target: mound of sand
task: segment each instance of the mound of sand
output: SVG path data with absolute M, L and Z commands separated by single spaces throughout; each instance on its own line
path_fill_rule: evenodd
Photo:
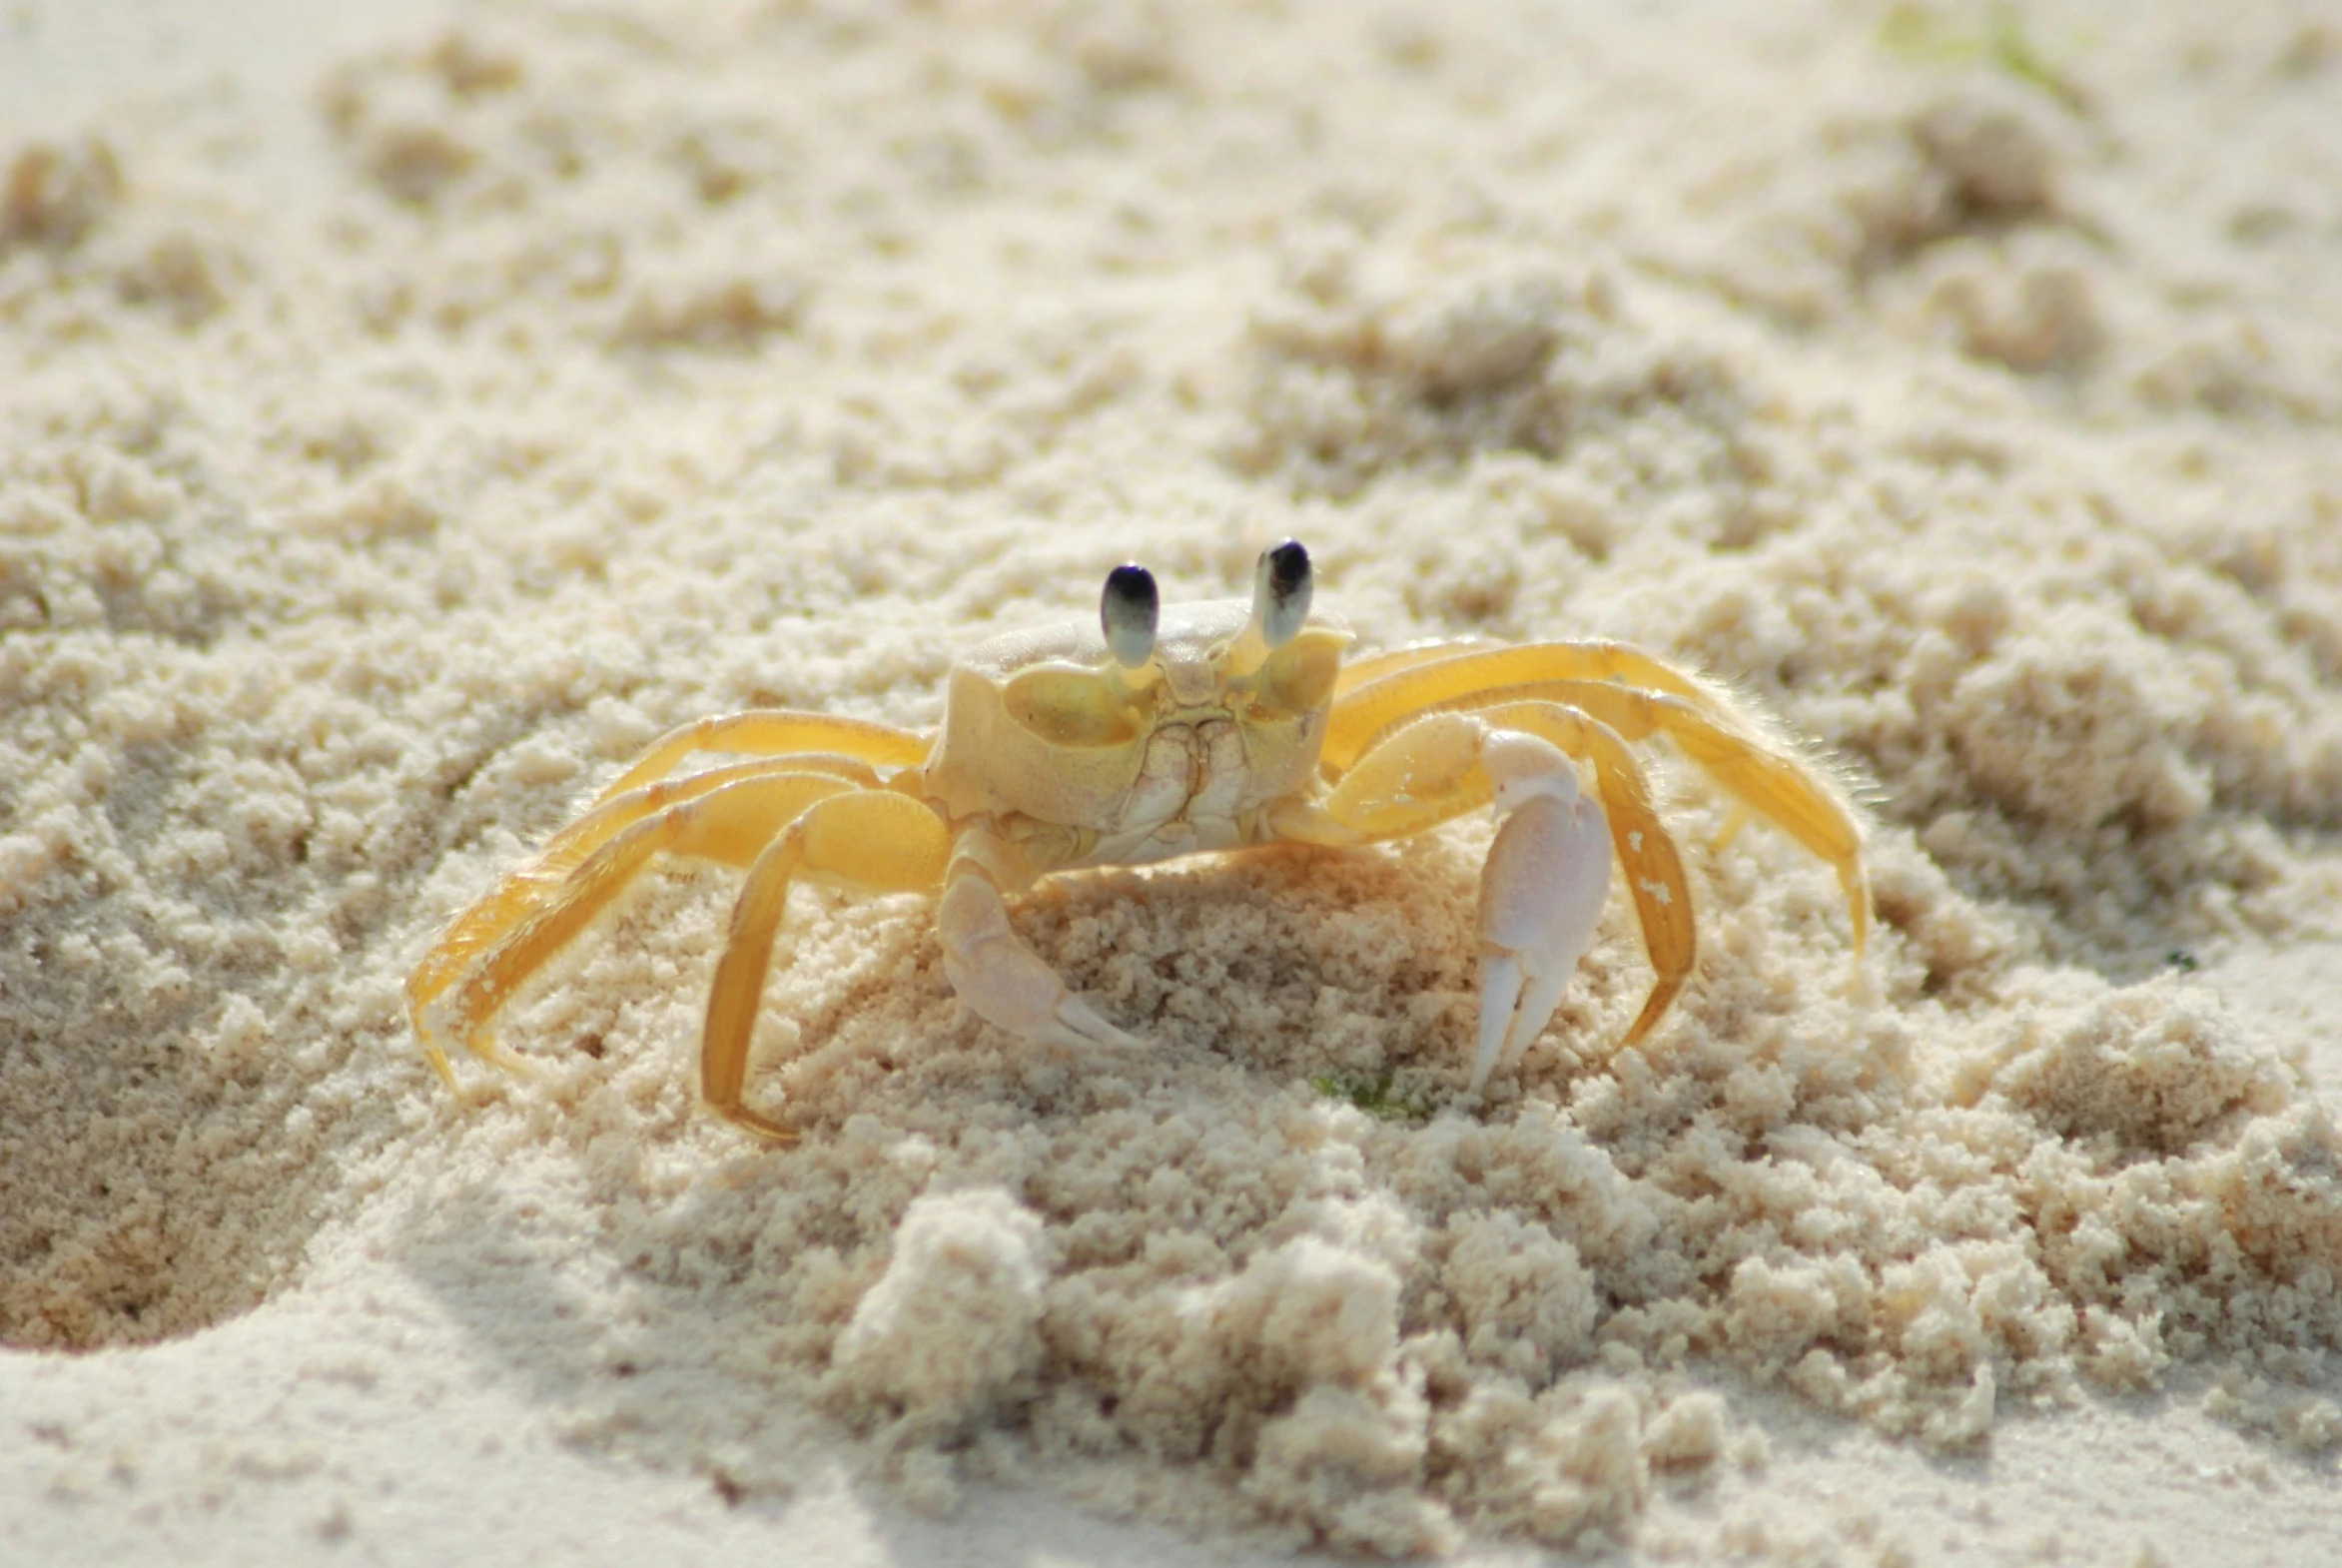
M 2285 957 L 2342 940 L 2342 37 L 2308 5 L 2025 32 L 1977 11 L 1756 6 L 1632 24 L 1552 7 L 502 5 L 422 42 L 349 57 L 320 90 L 340 177 L 312 203 L 271 208 L 189 126 L 217 108 L 20 134 L 0 166 L 0 1336 L 31 1492 L 53 1522 L 122 1487 L 168 1515 L 291 1488 L 327 1542 L 383 1522 L 312 1402 L 131 1423 L 112 1387 L 171 1404 L 276 1332 L 358 1429 L 454 1399 L 438 1339 L 525 1396 L 514 1434 L 425 1425 L 456 1456 L 552 1445 L 755 1504 L 815 1484 L 832 1454 L 922 1508 L 1002 1478 L 1176 1526 L 1397 1555 L 1494 1537 L 1706 1551 L 1918 1550 L 1874 1515 L 1759 1529 L 1775 1442 L 1828 1417 L 1926 1453 L 1977 1453 L 2020 1417 L 2176 1387 L 2279 1465 L 2265 1486 L 2331 1487 L 2342 1323 L 2342 1147 L 2308 1072 L 2331 1020 L 2227 1003 L 2213 975 L 2311 975 Z M 1731 683 L 1865 781 L 1880 931 L 1861 987 L 1831 875 L 1763 827 L 1709 852 L 1725 806 L 1694 770 L 1660 766 L 1701 906 L 1703 970 L 1648 1044 L 1611 1057 L 1649 976 L 1625 903 L 1523 1071 L 1468 1099 L 1478 823 L 1382 854 L 1272 853 L 1054 883 L 1018 915 L 1035 946 L 1151 1051 L 1094 1058 L 1027 1047 L 973 1021 L 948 991 L 925 904 L 799 893 L 767 997 L 751 1091 L 807 1134 L 768 1155 L 692 1108 L 690 1060 L 730 885 L 686 866 L 654 879 L 510 1012 L 502 1036 L 541 1070 L 454 1103 L 422 1070 L 397 987 L 438 927 L 671 723 L 772 703 L 933 725 L 953 651 L 1003 627 L 1091 612 L 1108 565 L 1142 559 L 1175 599 L 1242 592 L 1257 548 L 1292 533 L 1368 647 L 1433 635 L 1626 637 Z

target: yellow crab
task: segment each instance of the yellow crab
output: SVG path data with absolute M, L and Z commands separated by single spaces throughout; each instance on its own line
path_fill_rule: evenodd
M 1006 899 L 1053 873 L 1285 841 L 1344 848 L 1414 835 L 1492 801 L 1500 822 L 1480 885 L 1481 1010 L 1470 1092 L 1519 1059 L 1547 1022 L 1597 927 L 1616 858 L 1623 863 L 1657 981 L 1620 1047 L 1640 1041 L 1662 1017 L 1695 963 L 1695 928 L 1682 861 L 1628 745 L 1663 733 L 1736 799 L 1720 844 L 1755 810 L 1834 867 L 1850 905 L 1858 962 L 1870 924 L 1859 824 L 1840 791 L 1712 687 L 1637 649 L 1611 642 L 1421 644 L 1342 663 L 1351 635 L 1335 616 L 1311 612 L 1312 572 L 1305 549 L 1291 540 L 1261 553 L 1252 598 L 1161 608 L 1152 575 L 1132 564 L 1108 575 L 1099 624 L 1070 623 L 992 638 L 954 666 L 940 738 L 846 717 L 767 709 L 701 720 L 662 737 L 574 821 L 449 925 L 406 982 L 411 1018 L 432 1067 L 452 1086 L 442 1031 L 484 1059 L 512 1066 L 486 1029 L 504 1003 L 661 853 L 715 860 L 747 871 L 713 983 L 701 1047 L 702 1096 L 710 1109 L 764 1141 L 792 1142 L 795 1132 L 742 1103 L 749 1047 L 774 938 L 792 882 L 806 879 L 869 893 L 936 892 L 944 971 L 961 999 L 982 1019 L 1027 1039 L 1080 1048 L 1139 1044 L 1077 996 L 1012 929 Z M 746 758 L 669 778 L 687 757 Z M 1596 800 L 1583 793 L 1579 763 L 1589 764 Z

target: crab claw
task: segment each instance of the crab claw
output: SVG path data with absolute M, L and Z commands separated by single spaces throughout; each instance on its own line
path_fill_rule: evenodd
M 1576 767 L 1560 750 L 1535 736 L 1501 732 L 1488 737 L 1480 759 L 1495 786 L 1499 829 L 1486 861 L 1479 892 L 1478 929 L 1482 952 L 1479 1036 L 1469 1091 L 1478 1094 L 1494 1069 L 1516 1065 L 1551 1017 L 1580 960 L 1591 945 L 1607 899 L 1612 861 L 1607 821 L 1599 804 L 1581 795 Z
M 960 999 L 979 1017 L 1022 1038 L 1070 1049 L 1105 1047 L 1138 1048 L 1145 1043 L 1113 1025 L 1066 985 L 1047 963 L 1013 932 L 1000 892 L 987 875 L 963 873 L 950 880 L 938 911 L 938 927 L 946 975 Z

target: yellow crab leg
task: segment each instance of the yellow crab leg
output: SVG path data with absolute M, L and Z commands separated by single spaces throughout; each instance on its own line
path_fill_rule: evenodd
M 940 886 L 951 851 L 950 832 L 934 811 L 907 796 L 881 789 L 831 795 L 812 804 L 756 857 L 734 907 L 729 936 L 714 977 L 701 1047 L 702 1097 L 711 1110 L 770 1144 L 794 1142 L 797 1133 L 741 1104 L 749 1051 L 775 939 L 792 881 L 803 875 L 864 893 L 932 892 Z
M 1494 650 L 1503 646 L 1489 639 L 1469 638 L 1419 643 L 1388 650 L 1346 661 L 1338 673 L 1334 689 L 1336 701 L 1366 684 L 1403 670 L 1471 653 Z
M 421 1010 L 461 976 L 478 955 L 552 896 L 585 858 L 614 835 L 640 818 L 752 776 L 782 772 L 826 774 L 854 784 L 875 785 L 877 776 L 866 764 L 846 758 L 806 756 L 747 762 L 661 782 L 611 797 L 555 834 L 537 852 L 451 922 L 409 976 L 405 988 L 411 1016 L 419 1023 Z M 433 1053 L 434 1067 L 444 1061 Z
M 744 776 L 726 779 L 690 797 L 642 814 L 564 867 L 528 867 L 513 875 L 457 921 L 407 983 L 410 1013 L 432 1069 L 452 1085 L 452 1072 L 426 1016 L 426 1006 L 452 983 L 447 1027 L 471 1053 L 505 1066 L 512 1061 L 483 1035 L 484 1026 L 518 988 L 635 878 L 652 855 L 660 852 L 705 858 L 744 868 L 789 823 L 814 802 L 858 786 L 833 774 L 750 768 Z
M 604 791 L 583 815 L 558 831 L 539 851 L 539 858 L 563 853 L 577 860 L 626 825 L 667 805 L 680 803 L 743 778 L 772 773 L 806 773 L 827 775 L 861 787 L 876 788 L 882 781 L 870 764 L 849 756 L 816 753 L 789 753 L 730 764 L 675 778 L 668 778 L 621 792 Z
M 776 757 L 791 754 L 828 754 L 850 757 L 879 768 L 913 767 L 925 761 L 933 743 L 928 736 L 871 721 L 784 709 L 758 709 L 703 719 L 677 727 L 657 741 L 596 797 L 595 806 L 670 772 L 681 759 L 698 752 L 716 751 L 761 757 Z
M 1370 677 L 1337 697 L 1328 724 L 1321 760 L 1337 773 L 1350 767 L 1376 737 L 1410 715 L 1478 698 L 1489 690 L 1560 680 L 1614 681 L 1676 695 L 1706 708 L 1723 710 L 1723 698 L 1694 678 L 1631 645 L 1605 641 L 1571 642 L 1556 641 L 1461 653 L 1377 671 L 1371 660 L 1363 665 Z
M 1856 957 L 1866 950 L 1871 904 L 1862 857 L 1862 829 L 1845 797 L 1827 775 L 1786 751 L 1774 750 L 1745 727 L 1680 697 L 1594 680 L 1553 680 L 1485 690 L 1453 708 L 1483 714 L 1519 702 L 1560 702 L 1589 713 L 1629 742 L 1664 733 L 1734 798 L 1736 809 L 1744 805 L 1779 826 L 1810 852 L 1833 868 L 1848 902 Z M 1720 846 L 1738 831 L 1737 816 L 1718 835 Z

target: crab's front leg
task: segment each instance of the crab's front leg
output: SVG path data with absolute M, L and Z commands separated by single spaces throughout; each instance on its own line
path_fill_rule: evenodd
M 1331 845 L 1377 842 L 1412 835 L 1493 801 L 1501 823 L 1483 871 L 1477 920 L 1481 951 L 1481 1012 L 1471 1090 L 1476 1093 L 1495 1069 L 1515 1065 L 1548 1021 L 1593 938 L 1607 898 L 1613 859 L 1623 863 L 1657 977 L 1651 995 L 1621 1044 L 1638 1042 L 1661 1018 L 1694 967 L 1696 943 L 1684 870 L 1630 751 L 1615 733 L 1583 713 L 1558 703 L 1515 703 L 1491 714 L 1435 713 L 1406 724 L 1372 746 L 1325 798 L 1280 805 L 1270 819 L 1278 837 Z M 1592 763 L 1600 801 L 1584 797 L 1574 756 Z
M 794 818 L 759 852 L 737 897 L 725 946 L 716 968 L 702 1034 L 702 1098 L 709 1109 L 767 1144 L 787 1144 L 799 1136 L 791 1129 L 742 1103 L 749 1052 L 776 935 L 794 882 L 812 881 L 869 894 L 933 891 L 944 876 L 950 842 L 943 822 L 928 806 L 906 794 L 884 789 L 857 789 L 819 799 Z
M 958 995 L 979 1017 L 1022 1038 L 1068 1048 L 1135 1047 L 1143 1042 L 1114 1026 L 1073 991 L 1011 927 L 1004 895 L 1027 887 L 1061 858 L 1046 841 L 1014 842 L 987 819 L 962 827 L 953 849 L 938 914 L 938 930 L 946 974 Z

